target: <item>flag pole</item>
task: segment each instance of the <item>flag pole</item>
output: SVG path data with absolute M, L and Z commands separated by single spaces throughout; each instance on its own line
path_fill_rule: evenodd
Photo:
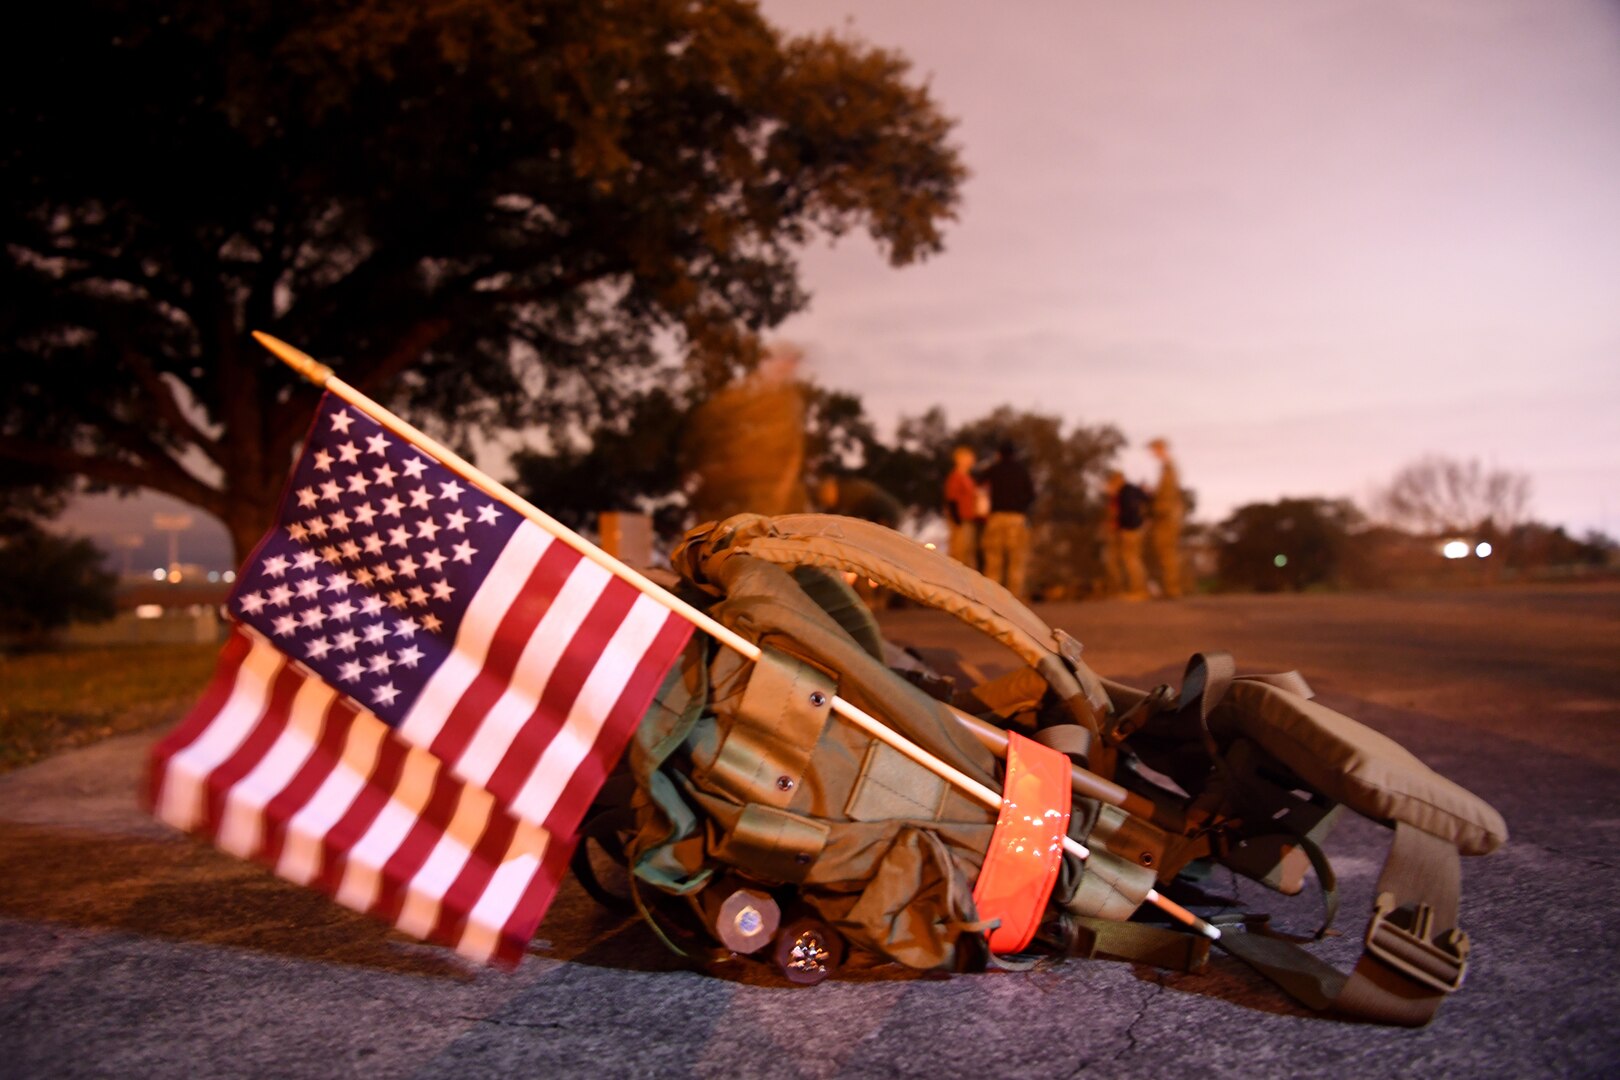
M 331 368 L 293 346 L 262 331 L 252 331 L 256 341 L 307 380 L 357 408 L 392 433 L 412 443 L 573 550 L 721 642 L 753 663 L 763 655 L 759 647 L 587 540 L 454 452 L 338 377 Z M 999 810 L 1003 802 L 1002 795 L 921 747 L 847 700 L 835 695 L 831 703 L 832 711 L 990 808 Z M 1184 924 L 1215 940 L 1221 931 L 1151 888 L 1145 899 Z M 1063 838 L 1065 851 L 1083 860 L 1090 858 L 1089 848 L 1067 836 Z

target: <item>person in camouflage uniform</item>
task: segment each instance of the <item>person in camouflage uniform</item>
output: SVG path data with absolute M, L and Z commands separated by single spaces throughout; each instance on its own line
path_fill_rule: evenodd
M 1152 503 L 1151 538 L 1160 573 L 1163 596 L 1172 599 L 1181 596 L 1183 591 L 1183 571 L 1180 554 L 1180 544 L 1185 512 L 1185 501 L 1167 439 L 1155 438 L 1148 447 L 1161 463 L 1161 472 Z

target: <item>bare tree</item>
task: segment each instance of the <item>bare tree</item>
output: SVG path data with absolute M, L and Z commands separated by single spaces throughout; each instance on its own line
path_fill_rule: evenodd
M 1527 518 L 1532 483 L 1527 474 L 1504 469 L 1487 469 L 1476 459 L 1465 461 L 1432 454 L 1400 469 L 1388 486 L 1378 491 L 1373 498 L 1373 513 L 1388 524 L 1420 534 L 1465 533 L 1490 526 L 1504 533 Z

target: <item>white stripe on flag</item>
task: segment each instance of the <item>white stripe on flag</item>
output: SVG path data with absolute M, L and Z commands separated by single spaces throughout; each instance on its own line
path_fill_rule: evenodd
M 520 732 L 533 715 L 557 665 L 613 576 L 593 563 L 582 561 L 574 568 L 525 645 L 509 686 L 482 720 L 462 756 L 454 763 L 456 774 L 478 785 L 486 785 Z
M 369 910 L 377 901 L 381 885 L 381 871 L 389 859 L 406 839 L 428 801 L 440 766 L 436 759 L 425 751 L 412 748 L 407 754 L 399 780 L 389 798 L 365 832 L 350 848 L 342 880 L 334 895 L 338 902 L 360 911 Z
M 471 851 L 486 827 L 494 800 L 485 790 L 468 785 L 464 787 L 448 829 L 440 836 L 431 853 L 411 881 L 396 924 L 403 931 L 419 938 L 426 938 L 437 921 L 442 898 L 454 883 L 471 856 Z
M 183 830 L 194 830 L 204 819 L 206 782 L 211 773 L 228 759 L 247 737 L 269 702 L 270 687 L 285 661 L 273 645 L 261 636 L 253 633 L 251 648 L 236 677 L 228 700 L 215 717 L 194 741 L 170 758 L 163 779 L 157 816 L 167 823 Z
M 545 833 L 521 824 L 499 866 L 471 911 L 456 951 L 486 961 L 493 955 L 500 942 L 501 931 L 520 902 L 540 864 L 546 848 Z
M 428 680 L 397 732 L 408 741 L 422 747 L 430 746 L 454 708 L 483 667 L 493 638 L 513 600 L 515 588 L 526 582 L 543 553 L 554 542 L 550 535 L 526 520 L 519 524 L 468 606 L 449 655 Z
M 264 841 L 263 810 L 294 778 L 313 752 L 323 729 L 326 710 L 337 698 L 337 693 L 316 678 L 305 678 L 290 706 L 288 723 L 268 752 L 227 794 L 215 843 L 223 850 L 243 858 L 250 858 L 257 854 Z
M 669 611 L 643 594 L 636 599 L 581 688 L 564 725 L 549 742 L 540 759 L 510 806 L 513 811 L 527 821 L 544 822 L 581 762 L 588 756 L 602 728 L 625 686 L 669 618 Z
M 338 763 L 325 778 L 309 801 L 288 820 L 285 842 L 274 872 L 298 884 L 310 884 L 321 870 L 322 844 L 328 832 L 338 822 L 364 788 L 375 764 L 387 729 L 383 722 L 361 712 L 350 729 Z

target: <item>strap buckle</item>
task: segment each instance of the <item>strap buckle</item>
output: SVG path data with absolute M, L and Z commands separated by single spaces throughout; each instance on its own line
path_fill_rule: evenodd
M 1466 972 L 1470 943 L 1467 933 L 1454 927 L 1435 935 L 1433 931 L 1433 908 L 1423 902 L 1398 906 L 1394 893 L 1382 892 L 1377 898 L 1365 938 L 1365 950 L 1407 978 L 1443 993 L 1452 993 L 1462 985 Z
M 1105 726 L 1102 735 L 1103 742 L 1110 747 L 1116 747 L 1125 741 L 1157 714 L 1173 707 L 1176 695 L 1169 685 L 1161 684 L 1148 693 L 1135 705 L 1123 713 L 1111 717 Z

